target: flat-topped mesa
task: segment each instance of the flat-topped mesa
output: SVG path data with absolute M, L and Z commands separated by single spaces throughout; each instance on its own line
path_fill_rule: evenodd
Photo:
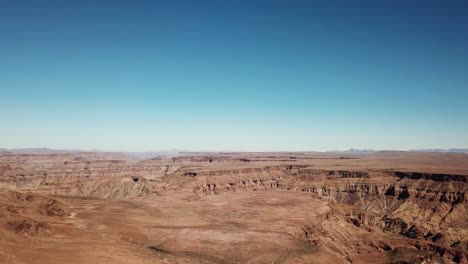
M 51 194 L 87 196 L 92 196 L 106 198 L 118 198 L 139 197 L 148 195 L 155 192 L 158 184 L 169 173 L 173 171 L 169 166 L 158 163 L 144 162 L 129 162 L 121 160 L 91 160 L 91 161 L 79 159 L 80 160 L 61 161 L 47 167 L 25 165 L 5 171 L 0 179 L 0 188 L 5 188 L 13 190 L 25 190 Z M 139 180 L 137 181 L 133 180 L 136 176 Z
M 207 194 L 218 194 L 222 192 L 231 191 L 254 191 L 261 190 L 274 189 L 279 188 L 280 184 L 277 178 L 256 178 L 254 179 L 250 179 L 238 180 L 234 182 L 232 181 L 228 181 L 220 183 L 212 182 L 208 182 L 202 185 L 198 185 L 193 188 L 194 193 Z
M 435 173 L 409 172 L 395 171 L 392 174 L 401 179 L 409 179 L 418 180 L 420 179 L 436 181 L 441 182 L 449 182 L 454 181 L 459 182 L 468 183 L 468 175 L 445 174 Z
M 468 210 L 466 176 L 460 175 L 388 171 L 357 171 L 335 170 L 321 170 L 299 167 L 286 167 L 284 168 L 261 168 L 241 170 L 224 170 L 199 173 L 197 177 L 205 177 L 206 182 L 197 185 L 193 188 L 194 192 L 202 195 L 219 194 L 223 192 L 255 191 L 264 190 L 280 190 L 311 193 L 313 197 L 340 204 L 348 204 L 358 207 L 346 213 L 349 221 L 358 226 L 364 226 L 370 224 L 383 227 L 384 231 L 393 233 L 409 238 L 424 239 L 430 241 L 445 228 L 451 226 L 459 226 L 468 221 L 467 210 Z M 456 234 L 461 230 L 452 228 L 443 233 L 447 242 L 442 246 L 449 246 L 454 243 L 463 243 L 462 238 Z
M 275 181 L 275 184 L 271 187 L 288 190 L 319 192 L 329 196 L 333 190 L 340 191 L 344 189 L 354 192 L 361 190 L 366 193 L 385 193 L 384 189 L 389 184 L 397 180 L 396 177 L 389 176 L 384 179 L 377 180 L 376 176 L 366 171 L 325 170 L 320 170 L 300 167 L 286 166 L 278 166 L 276 167 L 253 168 L 243 169 L 222 170 L 197 172 L 197 177 L 205 177 L 208 184 L 216 183 L 219 187 L 227 185 L 241 188 L 227 188 L 226 191 L 231 191 L 240 189 L 247 190 L 245 187 L 257 188 L 262 186 L 255 185 L 265 180 Z M 252 184 L 245 184 L 251 180 Z M 385 186 L 380 188 L 378 184 Z
M 288 190 L 312 192 L 320 196 L 337 197 L 343 192 L 351 194 L 396 196 L 398 199 L 417 198 L 439 199 L 440 201 L 455 202 L 466 202 L 464 183 L 468 176 L 463 175 L 440 174 L 386 171 L 357 171 L 335 170 L 320 170 L 308 168 L 296 168 L 287 166 L 285 167 L 271 167 L 225 170 L 203 171 L 199 172 L 193 171 L 187 173 L 207 180 L 202 185 L 216 185 L 215 192 L 247 190 L 255 190 L 259 187 L 265 187 L 262 183 L 266 180 L 274 182 L 274 184 L 268 184 L 266 187 Z M 440 184 L 442 178 L 453 183 L 449 186 Z M 197 191 L 206 190 L 201 186 L 195 186 Z
M 206 170 L 198 172 L 199 176 L 210 177 L 230 176 L 237 177 L 256 177 L 260 176 L 285 175 L 289 174 L 284 166 L 268 166 L 266 167 L 244 168 L 222 169 L 224 170 Z
M 326 178 L 324 179 L 343 178 L 370 178 L 370 173 L 366 171 L 358 171 L 336 170 L 321 170 L 309 168 L 302 168 L 296 169 L 288 167 L 289 170 L 292 171 L 292 175 L 302 179 L 306 179 L 312 177 L 317 177 L 321 179 Z

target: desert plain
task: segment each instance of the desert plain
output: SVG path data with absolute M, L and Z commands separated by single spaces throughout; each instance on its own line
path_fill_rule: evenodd
M 35 153 L 2 151 L 0 155 L 0 263 L 34 264 L 45 263 L 122 263 L 416 263 L 468 263 L 468 154 L 383 151 L 366 154 L 304 152 L 246 153 L 177 153 L 169 155 L 140 155 L 125 153 L 70 151 L 66 152 L 39 152 Z

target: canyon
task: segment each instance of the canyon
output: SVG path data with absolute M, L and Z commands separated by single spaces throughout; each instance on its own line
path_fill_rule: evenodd
M 247 153 L 210 153 L 182 152 L 169 155 L 132 155 L 128 153 L 84 152 L 17 153 L 4 151 L 0 153 L 0 263 L 468 263 L 468 153 L 459 153 L 383 151 L 361 154 L 306 152 Z

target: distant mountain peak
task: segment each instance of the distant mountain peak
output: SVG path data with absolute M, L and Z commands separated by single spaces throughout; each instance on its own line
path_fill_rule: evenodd
M 340 154 L 372 154 L 377 152 L 377 151 L 369 149 L 360 149 L 350 148 L 350 149 L 342 151 L 328 151 L 328 152 Z

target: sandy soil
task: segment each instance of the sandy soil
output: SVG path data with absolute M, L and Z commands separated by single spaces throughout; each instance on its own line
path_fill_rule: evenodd
M 89 154 L 31 155 L 0 155 L 0 242 L 0 263 L 359 263 L 467 263 L 468 227 L 467 205 L 468 171 L 468 155 L 460 154 L 383 152 L 370 155 L 350 156 L 310 153 L 190 153 L 173 158 L 133 159 L 124 155 Z

